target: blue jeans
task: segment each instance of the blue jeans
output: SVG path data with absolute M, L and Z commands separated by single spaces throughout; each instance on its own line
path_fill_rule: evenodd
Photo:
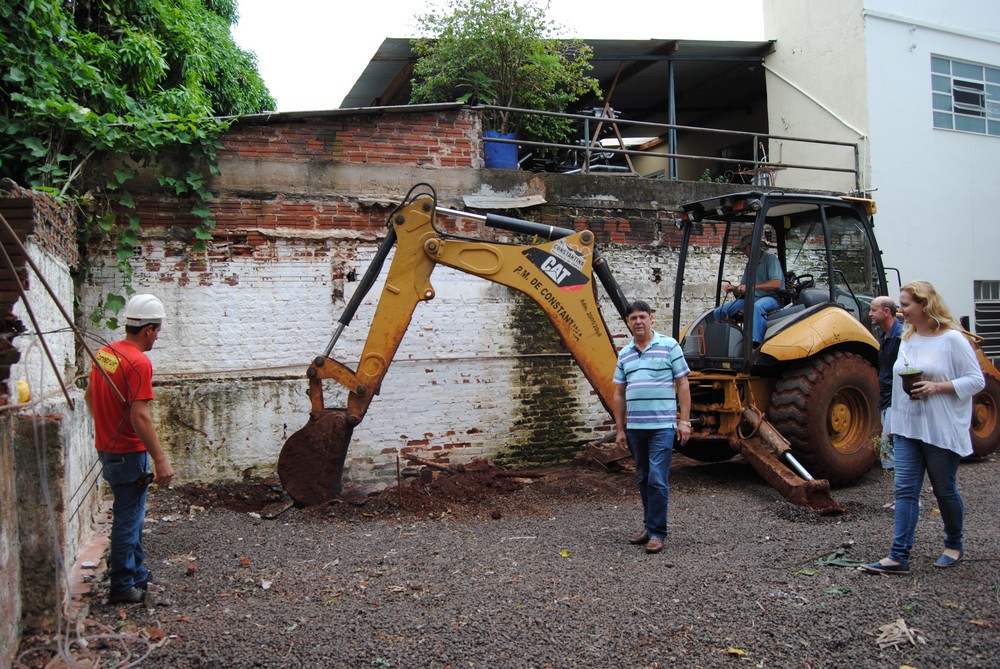
M 887 420 L 888 408 L 880 410 L 883 428 L 881 436 L 879 438 L 879 453 L 882 467 L 886 470 L 892 470 L 894 467 L 892 441 L 893 437 L 890 429 L 888 429 Z
M 945 549 L 963 550 L 963 528 L 964 504 L 957 487 L 957 470 L 961 458 L 957 453 L 910 438 L 894 434 L 893 445 L 895 465 L 895 532 L 889 558 L 907 565 L 914 542 L 915 530 L 919 515 L 919 496 L 926 471 L 937 500 L 945 532 Z
M 667 534 L 667 526 L 669 495 L 669 472 L 671 464 L 675 432 L 673 428 L 661 429 L 626 429 L 626 436 L 630 451 L 636 464 L 637 479 L 644 510 L 644 529 L 652 537 L 664 538 Z
M 753 342 L 758 343 L 762 342 L 767 328 L 766 313 L 780 307 L 779 301 L 774 296 L 763 296 L 755 299 L 753 321 Z M 716 308 L 713 312 L 714 321 L 729 320 L 744 308 L 744 299 L 740 298 Z M 744 313 L 744 324 L 748 315 Z
M 109 567 L 110 590 L 113 594 L 148 580 L 149 573 L 144 564 L 145 555 L 142 546 L 142 537 L 148 485 L 138 486 L 137 482 L 141 475 L 150 471 L 148 453 L 144 452 L 119 454 L 99 452 L 104 478 L 111 487 L 114 498 Z

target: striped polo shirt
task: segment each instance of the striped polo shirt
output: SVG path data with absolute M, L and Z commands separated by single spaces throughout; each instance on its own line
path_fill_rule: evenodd
M 620 352 L 613 380 L 615 384 L 625 385 L 626 409 L 626 424 L 628 429 L 660 429 L 676 427 L 677 403 L 673 379 L 685 377 L 690 371 L 678 342 L 653 330 L 653 337 L 644 351 L 640 352 L 632 339 Z

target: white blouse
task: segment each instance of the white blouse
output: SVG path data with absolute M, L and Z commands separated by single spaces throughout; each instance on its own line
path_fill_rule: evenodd
M 889 423 L 893 433 L 952 451 L 964 457 L 973 453 L 970 433 L 973 396 L 985 387 L 985 380 L 971 343 L 960 331 L 950 329 L 937 336 L 924 336 L 915 334 L 901 342 L 900 351 L 893 368 L 892 404 L 889 410 Z M 952 381 L 956 394 L 945 393 L 935 394 L 913 401 L 903 390 L 900 375 L 907 367 L 923 371 L 923 380 L 937 382 Z

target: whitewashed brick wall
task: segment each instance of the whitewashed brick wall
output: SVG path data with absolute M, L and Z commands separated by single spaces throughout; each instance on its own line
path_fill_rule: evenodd
M 68 387 L 73 384 L 77 372 L 76 363 L 75 339 L 69 324 L 61 314 L 55 300 L 49 294 L 31 268 L 28 266 L 27 299 L 41 333 L 55 363 L 55 371 L 46 355 L 40 338 L 33 325 L 23 300 L 16 303 L 12 311 L 28 330 L 25 334 L 15 337 L 13 343 L 20 353 L 20 359 L 12 365 L 8 384 L 11 397 L 17 398 L 17 380 L 27 380 L 33 398 L 39 399 L 55 395 L 62 397 L 59 381 L 60 376 Z M 72 278 L 65 263 L 45 252 L 29 241 L 26 245 L 29 256 L 41 272 L 67 314 L 72 316 L 74 287 Z
M 59 308 L 72 316 L 74 308 L 74 284 L 67 264 L 38 247 L 30 238 L 25 248 L 54 294 L 50 295 L 32 269 L 28 268 L 26 298 L 14 304 L 13 313 L 28 330 L 12 340 L 21 358 L 11 366 L 9 385 L 12 398 L 17 398 L 17 380 L 26 380 L 32 399 L 7 424 L 11 429 L 6 442 L 15 453 L 8 461 L 16 471 L 17 509 L 9 509 L 9 517 L 19 519 L 19 545 L 11 544 L 11 537 L 4 535 L 0 551 L 4 555 L 3 564 L 10 564 L 10 553 L 27 550 L 28 558 L 21 561 L 22 583 L 35 584 L 24 598 L 35 605 L 56 602 L 56 592 L 64 590 L 49 571 L 54 535 L 59 537 L 58 547 L 63 565 L 72 565 L 80 545 L 93 533 L 92 522 L 99 504 L 100 468 L 94 447 L 93 424 L 83 399 L 83 391 L 77 384 L 78 368 L 76 363 L 75 336 Z M 72 407 L 60 387 L 60 377 L 66 388 Z M 43 349 L 42 338 L 48 348 L 55 367 Z M 11 606 L 6 594 L 0 600 Z M 31 616 L 43 615 L 41 611 L 33 610 Z
M 324 351 L 345 304 L 359 284 L 338 279 L 353 270 L 360 279 L 377 248 L 377 241 L 333 232 L 328 239 L 275 239 L 263 256 L 212 262 L 202 273 L 185 272 L 182 258 L 171 256 L 170 246 L 155 238 L 147 240 L 133 280 L 136 290 L 155 293 L 165 304 L 167 316 L 159 341 L 150 355 L 155 367 L 157 398 L 153 405 L 161 440 L 170 453 L 180 481 L 228 479 L 273 473 L 283 441 L 307 421 L 309 408 L 304 373 L 311 359 Z M 522 407 L 544 397 L 545 389 L 523 388 L 525 366 L 536 361 L 517 349 L 517 299 L 508 288 L 441 266 L 430 277 L 437 295 L 431 302 L 418 304 L 396 358 L 364 421 L 355 430 L 348 457 L 347 478 L 365 484 L 395 478 L 396 455 L 405 447 L 466 462 L 473 457 L 494 457 L 532 437 L 519 421 Z M 677 253 L 665 248 L 608 247 L 603 251 L 627 296 L 649 300 L 657 310 L 657 328 L 669 334 Z M 566 424 L 566 438 L 583 443 L 607 432 L 610 418 L 568 354 L 559 352 L 553 328 L 551 350 L 543 352 L 548 366 L 573 369 L 566 400 L 579 415 L 574 422 L 556 414 L 551 419 Z M 335 347 L 333 357 L 355 368 L 382 286 L 380 278 Z M 96 303 L 103 285 L 115 285 L 116 269 L 99 267 L 80 295 L 86 310 Z M 627 330 L 600 287 L 603 314 L 619 348 L 627 339 Z M 346 392 L 328 382 L 325 400 L 328 407 L 346 406 Z M 92 334 L 107 339 L 122 338 L 122 329 L 115 333 L 95 329 Z
M 33 403 L 22 411 L 32 415 L 58 417 L 58 422 L 38 421 L 38 432 L 33 440 L 36 450 L 52 436 L 40 433 L 49 426 L 58 424 L 62 478 L 45 483 L 62 486 L 61 490 L 50 490 L 49 494 L 62 511 L 60 519 L 65 536 L 66 558 L 74 556 L 78 541 L 89 534 L 91 518 L 98 502 L 94 491 L 98 485 L 99 467 L 93 445 L 93 426 L 83 399 L 83 392 L 76 384 L 79 371 L 76 361 L 75 336 L 59 308 L 72 316 L 74 308 L 74 284 L 68 266 L 30 241 L 26 245 L 29 256 L 42 274 L 56 297 L 51 296 L 29 266 L 26 299 L 40 330 L 36 332 L 23 299 L 14 305 L 14 313 L 29 330 L 12 341 L 21 358 L 11 366 L 10 387 L 11 396 L 17 398 L 17 381 L 23 379 L 28 383 Z M 68 405 L 59 382 L 60 376 L 73 403 L 73 409 Z M 42 337 L 55 363 L 55 371 L 43 347 Z

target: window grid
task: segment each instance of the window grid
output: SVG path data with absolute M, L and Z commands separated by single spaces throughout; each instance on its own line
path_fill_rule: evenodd
M 975 301 L 987 301 L 1000 300 L 1000 280 L 978 280 L 974 282 Z
M 931 56 L 932 119 L 935 128 L 1000 136 L 1000 68 L 936 56 Z
M 980 345 L 985 355 L 996 364 L 1000 363 L 1000 280 L 975 280 L 974 285 L 974 299 L 975 327 L 976 333 L 984 338 Z

